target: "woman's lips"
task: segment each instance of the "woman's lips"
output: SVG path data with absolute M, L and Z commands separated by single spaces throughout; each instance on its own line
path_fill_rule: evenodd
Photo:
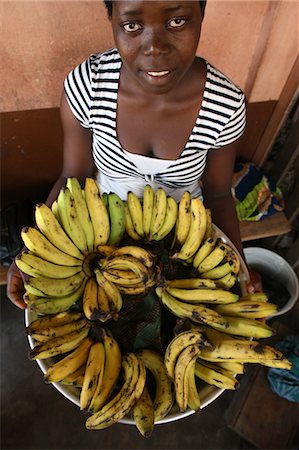
M 152 77 L 160 77 L 168 75 L 170 71 L 166 70 L 162 71 L 148 71 L 147 74 Z

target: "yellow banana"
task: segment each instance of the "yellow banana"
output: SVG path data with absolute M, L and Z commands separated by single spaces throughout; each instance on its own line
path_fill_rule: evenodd
M 198 250 L 202 242 L 205 233 L 206 227 L 206 211 L 204 206 L 200 198 L 196 197 L 191 200 L 191 222 L 189 232 L 187 237 L 183 245 L 179 251 L 172 256 L 179 259 L 186 260 L 194 255 Z
M 215 247 L 206 258 L 204 258 L 202 262 L 197 266 L 197 270 L 201 273 L 207 272 L 208 271 L 216 267 L 222 262 L 226 255 L 226 250 L 225 246 L 221 244 L 217 244 Z
M 83 383 L 82 389 L 80 393 L 80 410 L 88 410 L 90 406 L 91 401 L 96 390 L 98 384 L 102 384 L 103 375 L 104 371 L 105 357 L 105 351 L 104 346 L 102 342 L 96 342 L 90 347 L 86 365 Z
M 266 302 L 257 302 L 251 301 L 241 300 L 237 302 L 225 305 L 217 305 L 214 310 L 221 314 L 231 316 L 235 316 L 240 317 L 257 319 L 260 318 L 265 318 L 271 315 L 278 311 L 278 305 Z
M 251 337 L 257 339 L 261 339 L 270 337 L 274 335 L 275 333 L 274 329 L 258 320 L 247 318 L 235 317 L 223 316 L 227 323 L 226 328 L 220 330 L 228 334 L 246 337 Z M 217 329 L 217 324 L 212 326 Z
M 237 280 L 237 276 L 234 272 L 230 272 L 224 276 L 223 277 L 216 280 L 215 281 L 217 285 L 217 287 L 219 287 L 223 289 L 230 290 L 235 284 Z
M 124 202 L 125 211 L 126 221 L 125 226 L 127 235 L 132 239 L 136 241 L 140 240 L 141 238 L 141 237 L 135 230 L 134 225 L 132 220 L 127 202 Z
M 163 419 L 169 412 L 172 407 L 174 400 L 172 389 L 172 384 L 170 379 L 168 378 L 165 366 L 164 367 L 163 357 L 155 351 L 144 349 L 136 353 L 141 360 L 146 368 L 151 372 L 154 377 L 155 381 L 155 395 L 153 403 L 154 407 L 154 418 L 155 422 Z
M 138 357 L 136 357 L 133 353 L 129 353 L 124 355 L 122 363 L 124 371 L 124 382 L 118 394 L 116 395 L 100 410 L 87 419 L 86 424 L 86 429 L 104 429 L 116 423 L 128 413 L 141 396 L 145 386 L 146 374 L 144 366 Z
M 103 287 L 108 298 L 109 303 L 110 307 L 110 311 L 114 319 L 118 318 L 118 314 L 121 309 L 123 304 L 121 294 L 119 290 L 115 285 L 116 284 L 112 283 L 106 279 L 99 269 L 96 269 L 94 272 L 96 276 L 96 278 L 98 285 Z
M 238 295 L 226 290 L 222 289 L 211 289 L 205 288 L 185 289 L 169 287 L 166 287 L 167 292 L 171 295 L 177 299 L 190 303 L 194 304 L 199 303 L 212 303 L 218 305 L 227 303 L 231 304 L 238 301 L 239 297 Z
M 213 237 L 214 232 L 213 228 L 212 217 L 211 210 L 208 208 L 206 208 L 206 212 L 207 220 L 206 230 L 204 238 L 204 240 L 208 239 L 212 237 Z
M 98 286 L 97 281 L 93 278 L 89 278 L 86 283 L 83 296 L 83 311 L 85 315 L 88 320 L 98 320 L 100 313 L 99 315 L 98 302 Z
M 70 190 L 66 187 L 61 189 L 57 198 L 58 209 L 63 228 L 69 237 L 76 246 L 84 254 L 88 254 L 88 248 L 86 236 L 80 221 L 75 202 Z
M 153 266 L 154 262 L 154 257 L 151 252 L 141 247 L 133 245 L 128 245 L 117 248 L 110 257 L 122 256 L 121 255 L 129 256 L 133 257 L 137 259 L 147 267 L 150 268 Z
M 78 347 L 65 357 L 60 360 L 51 366 L 46 372 L 44 377 L 45 381 L 50 383 L 59 382 L 64 379 L 68 376 L 76 371 L 86 363 L 88 356 L 89 350 L 93 342 L 90 338 L 86 337 L 80 344 Z
M 188 364 L 186 375 L 188 383 L 188 398 L 187 402 L 189 408 L 195 411 L 199 410 L 201 405 L 201 401 L 196 381 L 195 372 L 195 364 L 190 364 L 189 366 Z
M 31 276 L 37 277 L 41 276 L 51 278 L 67 278 L 76 274 L 83 269 L 79 266 L 67 266 L 55 264 L 45 260 L 35 255 L 27 250 L 25 250 L 15 257 L 15 262 L 18 268 L 24 273 Z
M 226 248 L 226 257 L 229 262 L 231 260 L 233 263 L 233 271 L 237 274 L 239 273 L 240 267 L 240 259 L 238 253 L 229 245 L 225 243 L 221 244 Z
M 43 335 L 45 337 L 44 341 L 47 340 L 57 337 L 65 335 L 69 333 L 80 329 L 86 324 L 86 320 L 82 318 L 81 319 L 73 321 L 70 322 L 59 326 L 50 326 L 46 328 L 42 328 L 35 331 L 34 330 L 34 335 L 36 335 L 40 336 L 40 339 Z M 26 328 L 25 330 L 26 334 L 33 334 Z
M 94 249 L 94 232 L 93 227 L 84 195 L 84 191 L 83 191 L 79 182 L 77 178 L 73 177 L 67 178 L 66 186 L 70 191 L 74 199 L 76 211 L 78 216 L 79 221 L 85 234 L 87 245 L 89 252 L 92 252 Z
M 110 308 L 109 299 L 103 287 L 98 285 L 97 290 L 97 304 L 99 315 L 99 319 L 101 322 L 105 322 L 110 319 L 112 318 L 113 310 L 111 314 Z
M 229 372 L 236 375 L 240 374 L 244 374 L 245 371 L 245 367 L 244 363 L 227 361 L 223 361 L 221 362 L 214 362 L 213 364 L 214 366 L 224 369 Z
M 150 227 L 153 210 L 155 194 L 151 186 L 150 185 L 146 185 L 144 189 L 143 198 L 142 210 L 143 216 L 143 228 L 145 236 L 148 236 L 150 231 Z
M 235 272 L 234 271 L 234 264 L 232 260 L 229 260 L 218 266 L 208 271 L 202 273 L 199 275 L 203 278 L 210 279 L 219 280 L 232 272 L 237 273 Z
M 111 269 L 109 270 L 103 270 L 102 272 L 105 278 L 111 282 L 112 282 L 118 285 L 127 286 L 134 286 L 137 284 L 143 283 L 143 278 L 138 275 L 136 275 L 133 271 L 129 270 Z
M 162 225 L 155 234 L 152 235 L 152 239 L 159 241 L 163 239 L 170 233 L 174 226 L 176 222 L 177 216 L 178 206 L 176 201 L 170 196 L 168 196 L 167 199 L 166 213 L 164 221 Z
M 66 296 L 76 291 L 82 283 L 85 276 L 84 272 L 80 272 L 70 277 L 61 279 L 56 279 L 45 277 L 34 277 L 26 276 L 24 283 L 25 287 L 27 291 L 39 296 L 52 297 L 57 297 Z
M 72 332 L 65 335 L 61 336 L 51 339 L 46 342 L 42 343 L 31 349 L 29 353 L 29 357 L 31 360 L 42 359 L 46 359 L 60 354 L 69 352 L 73 350 L 78 347 L 81 343 L 87 336 L 89 332 L 90 325 L 86 323 L 81 329 Z
M 85 368 L 85 364 L 83 364 L 80 368 L 75 371 L 67 376 L 62 380 L 60 382 L 61 384 L 66 385 L 70 385 L 75 387 L 82 388 L 84 378 Z
M 115 256 L 112 254 L 111 258 L 104 260 L 101 264 L 103 270 L 115 269 L 124 270 L 130 270 L 134 272 L 136 276 L 140 277 L 141 279 L 145 281 L 149 278 L 149 274 L 148 269 L 140 260 L 132 256 L 127 255 L 123 255 Z
M 150 227 L 149 239 L 153 239 L 153 236 L 159 231 L 163 224 L 165 219 L 167 207 L 167 197 L 166 193 L 164 189 L 160 187 L 156 190 L 155 194 L 153 210 Z
M 198 330 L 187 330 L 180 333 L 173 338 L 168 345 L 165 352 L 164 357 L 164 362 L 167 373 L 170 379 L 173 380 L 174 378 L 175 367 L 179 354 L 189 345 L 194 344 L 201 348 L 204 345 L 208 345 L 208 343 L 202 332 Z
M 263 302 L 267 302 L 268 300 L 267 294 L 264 292 L 256 292 L 248 294 L 247 294 L 241 297 L 240 300 L 243 301 L 243 300 L 246 301 L 250 300 L 251 301 Z
M 158 296 L 161 300 L 165 307 L 176 316 L 182 318 L 187 318 L 195 322 L 204 323 L 206 324 L 217 323 L 221 326 L 225 327 L 226 323 L 225 319 L 219 314 L 215 311 L 204 306 L 199 304 L 192 304 L 186 303 L 176 299 L 164 290 L 164 291 L 160 288 L 156 288 L 156 292 Z
M 58 210 L 57 200 L 54 200 L 51 206 L 51 209 L 54 215 L 60 224 L 61 224 L 60 218 Z
M 182 196 L 179 202 L 178 207 L 177 219 L 175 229 L 174 237 L 172 245 L 173 252 L 179 251 L 183 245 L 187 238 L 190 229 L 191 221 L 191 196 L 189 191 L 185 191 Z
M 66 233 L 64 229 L 63 229 L 50 208 L 45 204 L 41 203 L 36 205 L 35 212 L 35 220 L 37 225 L 39 229 L 52 244 L 63 252 L 72 256 L 79 259 L 83 259 L 83 256 L 78 247 L 71 239 Z
M 27 248 L 35 255 L 39 257 L 55 264 L 63 265 L 68 266 L 81 266 L 82 262 L 81 260 L 63 252 L 54 246 L 40 231 L 35 228 L 31 227 L 24 227 L 21 232 L 21 236 L 24 243 Z
M 239 383 L 237 379 L 229 372 L 219 367 L 210 365 L 204 361 L 197 359 L 195 366 L 195 375 L 199 378 L 205 382 L 209 384 L 217 387 L 221 389 L 231 390 L 235 390 L 239 387 Z
M 98 245 L 96 248 L 97 252 L 99 253 L 101 257 L 107 257 L 111 255 L 117 248 L 118 247 L 107 245 Z
M 104 245 L 108 243 L 110 232 L 110 228 L 109 215 L 106 207 L 103 201 L 97 184 L 95 180 L 91 178 L 87 177 L 85 181 L 84 194 L 85 192 L 85 198 L 90 216 L 93 227 L 94 233 L 94 242 L 95 248 L 100 245 Z
M 26 327 L 26 334 L 32 334 L 33 332 L 37 332 L 46 329 L 50 327 L 55 327 L 67 324 L 71 322 L 79 320 L 82 317 L 81 312 L 66 311 L 68 312 L 64 312 L 53 315 L 49 315 L 37 318 Z
M 216 245 L 218 240 L 217 238 L 207 238 L 209 239 L 205 239 L 194 256 L 192 263 L 195 268 L 199 268 L 198 267 L 207 256 L 212 252 Z
M 127 195 L 127 203 L 130 215 L 132 220 L 133 226 L 136 232 L 139 236 L 144 236 L 143 221 L 143 215 L 142 206 L 140 201 L 138 197 L 133 192 L 129 191 Z
M 171 288 L 192 289 L 206 288 L 207 289 L 215 289 L 217 288 L 217 284 L 212 280 L 205 279 L 199 278 L 189 278 L 185 279 L 181 279 L 167 280 L 167 286 Z
M 186 348 L 182 350 L 177 359 L 175 366 L 174 381 L 176 402 L 178 405 L 181 412 L 185 412 L 188 406 L 188 398 L 189 376 L 189 371 L 194 372 L 194 366 L 196 360 L 200 354 L 200 350 L 199 346 L 194 344 L 189 344 Z
M 154 427 L 154 409 L 152 399 L 145 385 L 143 392 L 141 396 L 132 409 L 133 420 L 134 420 L 137 428 L 144 437 L 150 437 Z
M 55 314 L 63 312 L 68 310 L 82 297 L 84 290 L 86 279 L 82 283 L 76 291 L 68 295 L 60 297 L 38 297 L 31 301 L 27 301 L 28 307 L 29 310 L 38 314 Z
M 89 406 L 89 409 L 95 412 L 99 411 L 106 402 L 110 396 L 118 380 L 120 374 L 122 359 L 120 350 L 119 346 L 117 342 L 112 336 L 106 329 L 103 336 L 103 343 L 105 351 L 105 360 L 103 376 L 99 379 L 93 396 Z
M 126 220 L 124 203 L 116 193 L 108 193 L 108 209 L 110 221 L 110 233 L 108 243 L 108 245 L 116 246 L 120 244 L 125 232 L 125 226 Z

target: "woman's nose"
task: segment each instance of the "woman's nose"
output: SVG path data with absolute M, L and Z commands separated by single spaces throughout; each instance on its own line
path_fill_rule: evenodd
M 153 55 L 156 56 L 168 53 L 170 49 L 170 46 L 164 31 L 158 30 L 152 30 L 147 33 L 147 34 L 145 38 L 144 47 L 144 54 L 147 56 Z

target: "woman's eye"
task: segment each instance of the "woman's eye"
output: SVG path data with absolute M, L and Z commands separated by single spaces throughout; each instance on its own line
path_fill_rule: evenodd
M 177 18 L 170 20 L 168 24 L 169 26 L 173 28 L 177 28 L 182 26 L 186 23 L 186 19 L 180 18 Z
M 129 22 L 131 23 L 127 23 L 123 25 L 124 30 L 128 32 L 135 32 L 141 29 L 141 26 L 138 24 L 134 22 Z

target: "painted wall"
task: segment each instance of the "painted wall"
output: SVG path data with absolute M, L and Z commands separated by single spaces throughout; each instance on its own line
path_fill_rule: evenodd
M 99 52 L 113 46 L 112 36 L 104 5 L 100 0 L 92 1 L 25 1 L 0 1 L 1 38 L 0 47 L 1 54 L 0 81 L 2 197 L 2 201 L 8 202 L 16 197 L 29 196 L 42 199 L 59 173 L 61 163 L 62 138 L 58 108 L 64 78 L 69 71 L 93 52 Z M 248 128 L 240 143 L 239 156 L 245 159 L 254 160 L 255 150 L 272 115 L 298 53 L 298 15 L 299 3 L 295 1 L 240 1 L 208 0 L 198 53 L 224 72 L 246 92 L 248 103 Z

